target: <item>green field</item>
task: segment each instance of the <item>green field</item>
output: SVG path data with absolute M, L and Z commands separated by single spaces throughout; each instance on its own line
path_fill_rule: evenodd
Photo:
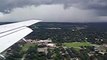
M 74 47 L 86 46 L 90 46 L 94 45 L 88 42 L 73 42 L 71 43 L 63 43 L 64 46 L 69 47 L 73 47 L 76 48 Z

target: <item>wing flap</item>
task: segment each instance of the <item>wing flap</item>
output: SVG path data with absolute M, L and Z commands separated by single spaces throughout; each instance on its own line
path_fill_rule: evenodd
M 27 35 L 33 31 L 29 28 L 27 27 L 23 27 L 21 28 L 20 28 L 7 32 L 0 34 L 0 54 L 2 52 L 14 44 Z

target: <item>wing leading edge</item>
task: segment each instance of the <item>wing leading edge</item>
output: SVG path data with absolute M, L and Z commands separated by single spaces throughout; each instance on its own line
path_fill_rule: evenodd
M 40 21 L 41 20 L 28 20 L 30 21 L 21 22 L 9 24 L 3 25 L 0 26 L 0 53 L 4 51 L 11 46 L 17 42 L 24 37 L 32 32 L 32 29 L 31 29 L 26 26 L 29 26 L 36 23 Z

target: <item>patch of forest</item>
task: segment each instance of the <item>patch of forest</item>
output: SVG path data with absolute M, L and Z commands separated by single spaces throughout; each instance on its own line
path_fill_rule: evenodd
M 106 42 L 107 36 L 107 31 L 105 27 L 106 25 L 107 27 L 107 24 L 105 23 L 55 23 L 49 22 L 51 23 L 45 22 L 44 23 L 42 22 L 40 23 L 38 23 L 34 25 L 30 26 L 34 31 L 29 35 L 28 34 L 27 38 L 34 39 L 46 39 L 50 38 L 51 39 L 55 42 L 62 42 L 60 43 L 67 42 L 82 42 L 87 41 L 92 43 L 96 43 L 100 44 L 104 42 L 106 43 L 107 41 Z

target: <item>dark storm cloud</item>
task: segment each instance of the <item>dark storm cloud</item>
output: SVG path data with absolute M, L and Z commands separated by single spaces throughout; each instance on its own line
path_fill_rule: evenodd
M 28 6 L 33 5 L 37 6 L 41 5 L 45 5 L 58 4 L 63 4 L 65 9 L 66 9 L 72 6 L 77 7 L 83 9 L 91 9 L 96 10 L 96 14 L 97 12 L 100 16 L 100 14 L 103 15 L 107 15 L 105 12 L 107 11 L 107 0 L 0 0 L 0 12 L 8 13 L 12 11 L 11 10 L 15 8 Z

